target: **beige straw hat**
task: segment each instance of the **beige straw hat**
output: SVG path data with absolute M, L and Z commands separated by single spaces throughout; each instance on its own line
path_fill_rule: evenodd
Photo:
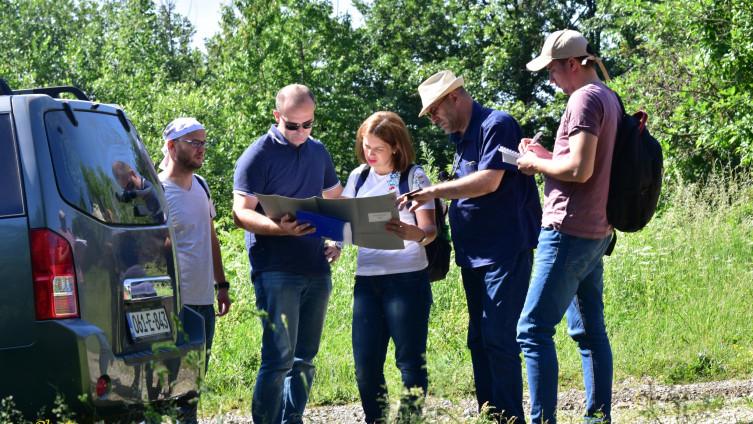
M 422 102 L 422 108 L 418 116 L 420 117 L 425 115 L 432 105 L 454 90 L 464 85 L 464 81 L 462 77 L 456 77 L 452 71 L 444 70 L 433 75 L 426 80 L 417 88 Z

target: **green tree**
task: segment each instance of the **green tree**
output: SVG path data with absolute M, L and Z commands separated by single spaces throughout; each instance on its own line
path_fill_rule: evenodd
M 354 32 L 348 20 L 331 17 L 331 3 L 324 1 L 280 1 L 238 0 L 223 8 L 220 33 L 208 42 L 207 51 L 209 96 L 217 107 L 207 119 L 217 131 L 213 137 L 218 141 L 212 154 L 219 154 L 228 159 L 215 161 L 211 156 L 208 172 L 221 184 L 222 197 L 229 202 L 234 162 L 246 147 L 266 132 L 274 122 L 272 112 L 277 91 L 287 84 L 300 83 L 310 86 L 317 99 L 317 112 L 313 136 L 323 141 L 332 155 L 339 174 L 343 179 L 356 164 L 352 148 L 357 127 L 372 109 L 357 82 L 364 65 L 359 36 Z
M 527 133 L 543 125 L 555 131 L 559 113 L 552 113 L 550 104 L 554 91 L 546 82 L 546 73 L 529 73 L 524 66 L 539 50 L 546 34 L 557 29 L 567 27 L 581 15 L 592 13 L 596 6 L 587 2 L 548 0 L 536 0 L 532 2 L 467 0 L 382 0 L 371 3 L 355 2 L 365 17 L 364 29 L 371 69 L 369 85 L 378 105 L 397 112 L 406 120 L 419 141 L 424 142 L 425 160 L 437 159 L 441 168 L 451 161 L 452 149 L 445 136 L 431 126 L 428 120 L 416 118 L 421 107 L 416 88 L 423 80 L 438 70 L 449 69 L 465 78 L 467 88 L 477 101 L 487 106 L 510 111 L 522 124 Z M 555 106 L 560 109 L 563 104 L 561 100 Z
M 686 2 L 675 0 L 664 2 L 636 1 L 613 2 L 608 15 L 618 17 L 606 30 L 614 41 L 607 54 L 620 58 L 627 70 L 615 84 L 630 110 L 641 108 L 647 110 L 652 118 L 649 124 L 662 143 L 665 153 L 665 166 L 670 173 L 693 179 L 704 178 L 715 165 L 733 169 L 752 166 L 753 158 L 751 143 L 753 136 L 753 46 L 749 37 L 753 29 L 753 4 L 740 0 Z

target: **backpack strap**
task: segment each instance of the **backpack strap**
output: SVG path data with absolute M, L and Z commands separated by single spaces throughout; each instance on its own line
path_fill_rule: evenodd
M 363 185 L 368 177 L 371 168 L 366 164 L 364 164 L 362 169 L 356 181 L 356 183 L 354 191 L 354 197 L 357 197 L 357 194 L 360 189 Z
M 623 103 L 621 98 L 619 94 L 615 91 L 610 89 L 615 95 L 618 101 L 622 111 L 623 115 L 626 114 L 626 110 Z
M 415 164 L 410 164 L 407 172 L 403 172 L 400 174 L 399 187 L 398 185 L 399 194 L 407 193 L 414 189 L 413 184 L 415 172 L 417 168 L 421 167 Z
M 199 175 L 195 174 L 194 175 L 195 179 L 199 182 L 199 184 L 205 192 L 208 200 L 211 201 L 211 197 L 207 183 L 204 178 Z

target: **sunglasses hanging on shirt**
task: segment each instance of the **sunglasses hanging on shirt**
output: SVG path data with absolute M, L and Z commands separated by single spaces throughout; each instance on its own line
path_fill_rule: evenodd
M 439 182 L 445 182 L 454 180 L 457 176 L 456 173 L 460 165 L 460 164 L 465 147 L 464 145 L 461 150 L 456 153 L 454 158 L 451 172 L 449 173 L 445 170 L 440 171 L 438 176 Z

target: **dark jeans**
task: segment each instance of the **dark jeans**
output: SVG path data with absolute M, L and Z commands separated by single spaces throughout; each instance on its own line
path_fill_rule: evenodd
M 188 308 L 202 316 L 204 322 L 204 326 L 206 341 L 205 372 L 208 370 L 208 366 L 211 354 L 211 350 L 215 329 L 215 312 L 214 305 L 184 305 L 184 308 Z M 188 424 L 197 423 L 197 417 L 198 397 L 190 400 L 187 404 L 181 405 L 178 412 L 179 416 L 179 422 L 183 424 Z M 181 321 L 183 315 L 181 313 Z
M 208 370 L 208 366 L 211 354 L 211 350 L 215 331 L 216 317 L 216 313 L 213 305 L 184 305 L 184 307 L 189 308 L 201 315 L 204 321 L 206 340 L 206 347 L 205 370 Z
M 253 282 L 255 291 L 257 308 L 265 314 L 262 318 L 263 329 L 261 353 L 261 364 L 257 377 L 252 400 L 252 417 L 255 424 L 301 423 L 303 414 L 311 388 L 315 372 L 313 360 L 318 351 L 331 289 L 331 278 L 329 274 L 309 276 L 285 272 L 261 272 L 256 275 Z
M 426 270 L 414 272 L 375 276 L 356 276 L 353 311 L 352 338 L 357 383 L 367 423 L 386 423 L 389 406 L 387 399 L 387 389 L 383 370 L 390 337 L 394 341 L 396 365 L 400 369 L 403 385 L 409 394 L 402 399 L 399 420 L 409 420 L 420 413 L 420 405 L 428 387 L 428 376 L 425 357 L 428 331 L 428 323 L 432 298 L 431 289 Z M 422 394 L 415 393 L 418 388 Z
M 525 299 L 532 267 L 533 251 L 525 250 L 506 261 L 477 268 L 461 268 L 462 276 L 469 310 L 468 344 L 471 354 L 477 400 L 480 408 L 486 403 L 500 420 L 516 418 L 515 423 L 525 423 L 522 402 L 523 386 L 520 353 L 521 351 L 516 339 L 516 327 Z

